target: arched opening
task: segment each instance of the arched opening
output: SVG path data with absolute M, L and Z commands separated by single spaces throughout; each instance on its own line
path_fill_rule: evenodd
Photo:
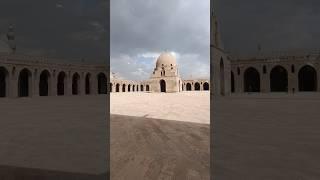
M 125 86 L 127 85 L 123 84 L 122 87 L 122 92 L 127 92 L 125 90 Z
M 91 85 L 90 78 L 91 80 L 91 75 L 92 74 L 88 73 L 85 78 L 85 94 L 87 94 L 87 95 L 91 93 Z
M 288 75 L 287 71 L 284 67 L 280 66 L 277 66 L 273 68 L 270 73 L 270 88 L 271 92 L 287 92 L 288 90 Z
M 182 84 L 182 91 L 184 91 L 184 84 Z
M 317 73 L 315 69 L 312 66 L 308 65 L 304 65 L 299 71 L 298 78 L 299 87 L 299 91 L 317 91 Z
M 200 91 L 200 84 L 197 82 L 196 81 L 194 88 L 195 86 L 195 91 Z
M 98 81 L 98 94 L 107 94 L 107 79 L 104 73 L 99 73 L 97 77 Z
M 65 72 L 60 72 L 58 75 L 57 91 L 57 94 L 60 95 L 64 95 L 65 93 L 65 80 L 66 76 Z
M 131 90 L 131 85 L 129 83 L 128 88 L 128 92 L 132 91 Z
M 160 80 L 160 92 L 166 92 L 166 84 L 165 80 L 161 79 L 163 80 Z
M 134 93 L 135 89 L 135 85 L 132 85 L 132 90 Z
M 109 92 L 113 92 L 113 84 L 111 83 L 110 82 L 110 86 L 109 89 L 110 87 Z
M 206 91 L 210 90 L 209 89 L 209 83 L 207 82 L 206 81 L 203 85 L 203 89 Z
M 259 73 L 255 68 L 251 67 L 247 69 L 246 70 L 244 73 L 244 91 L 247 92 L 260 92 L 260 77 Z
M 149 85 L 146 85 L 146 91 L 149 91 Z
M 79 93 L 79 91 L 80 77 L 78 73 L 74 73 L 72 77 L 72 94 L 74 95 L 78 95 Z
M 0 67 L 0 97 L 5 97 L 7 96 L 8 80 L 8 73 L 7 69 L 3 68 L 5 67 Z
M 190 83 L 187 83 L 186 88 L 187 91 L 191 91 L 192 90 L 191 85 Z
M 139 88 L 138 87 L 140 86 L 136 85 L 136 91 L 139 91 Z
M 116 92 L 119 92 L 120 90 L 120 84 L 116 84 Z
M 223 58 L 221 58 L 220 63 L 220 94 L 223 95 L 224 95 L 224 90 L 225 92 L 224 85 L 225 87 L 224 80 L 224 67 Z
M 18 91 L 19 97 L 27 97 L 31 94 L 31 90 L 32 88 L 31 83 L 32 73 L 27 69 L 22 69 L 24 70 L 20 71 L 19 75 L 18 86 Z
M 234 74 L 231 70 L 231 91 L 232 93 L 235 92 L 235 85 Z
M 143 85 L 140 85 L 140 91 L 144 91 L 144 89 Z
M 42 96 L 48 96 L 49 94 L 49 82 L 50 74 L 47 70 L 43 70 L 45 71 L 42 71 L 40 75 L 39 90 L 39 95 Z

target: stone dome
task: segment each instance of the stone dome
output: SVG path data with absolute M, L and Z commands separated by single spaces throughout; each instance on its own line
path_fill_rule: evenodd
M 162 65 L 165 66 L 171 66 L 171 63 L 173 67 L 174 66 L 176 65 L 176 58 L 173 54 L 169 52 L 167 52 L 160 54 L 160 56 L 158 58 L 156 62 L 156 67 L 162 67 Z

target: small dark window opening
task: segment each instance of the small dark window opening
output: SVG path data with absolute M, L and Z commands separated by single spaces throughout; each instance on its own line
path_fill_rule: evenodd
M 238 66 L 237 70 L 237 74 L 240 75 L 240 68 Z
M 266 74 L 267 72 L 265 64 L 263 67 L 263 74 Z

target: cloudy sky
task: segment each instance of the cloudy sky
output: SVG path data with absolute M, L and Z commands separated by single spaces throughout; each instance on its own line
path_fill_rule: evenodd
M 316 0 L 232 0 L 215 0 L 215 10 L 220 22 L 220 29 L 225 48 L 232 53 L 247 54 L 256 52 L 258 44 L 261 44 L 262 50 L 265 51 L 270 51 L 298 49 L 311 49 L 315 48 L 320 49 L 320 1 Z
M 106 51 L 109 41 L 108 36 L 109 30 L 108 13 L 109 15 L 107 0 L 78 0 L 74 1 L 66 0 L 29 0 L 25 1 L 17 0 L 1 0 L 0 5 L 0 31 L 1 35 L 7 32 L 9 24 L 13 24 L 15 28 L 17 47 L 17 52 L 26 54 L 39 55 L 43 55 L 52 57 L 75 58 L 77 62 L 79 59 L 84 58 L 86 62 L 106 62 L 108 55 Z M 66 61 L 75 61 L 66 59 Z
M 210 0 L 142 0 L 111 0 L 111 36 L 111 51 L 110 66 L 112 71 L 122 78 L 135 80 L 148 79 L 153 70 L 157 56 L 162 52 L 167 50 L 175 53 L 177 58 L 179 68 L 182 78 L 208 78 L 210 70 L 209 66 L 210 20 Z

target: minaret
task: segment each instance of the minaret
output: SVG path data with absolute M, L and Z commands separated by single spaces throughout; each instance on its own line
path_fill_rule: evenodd
M 15 35 L 13 26 L 11 24 L 8 29 L 7 35 L 8 43 L 12 51 L 12 53 L 15 53 L 16 49 Z
M 215 13 L 214 7 L 214 3 L 212 6 L 213 6 L 211 12 L 211 41 L 213 43 L 212 45 L 217 48 L 222 49 L 221 39 L 219 31 L 218 21 L 217 17 Z

